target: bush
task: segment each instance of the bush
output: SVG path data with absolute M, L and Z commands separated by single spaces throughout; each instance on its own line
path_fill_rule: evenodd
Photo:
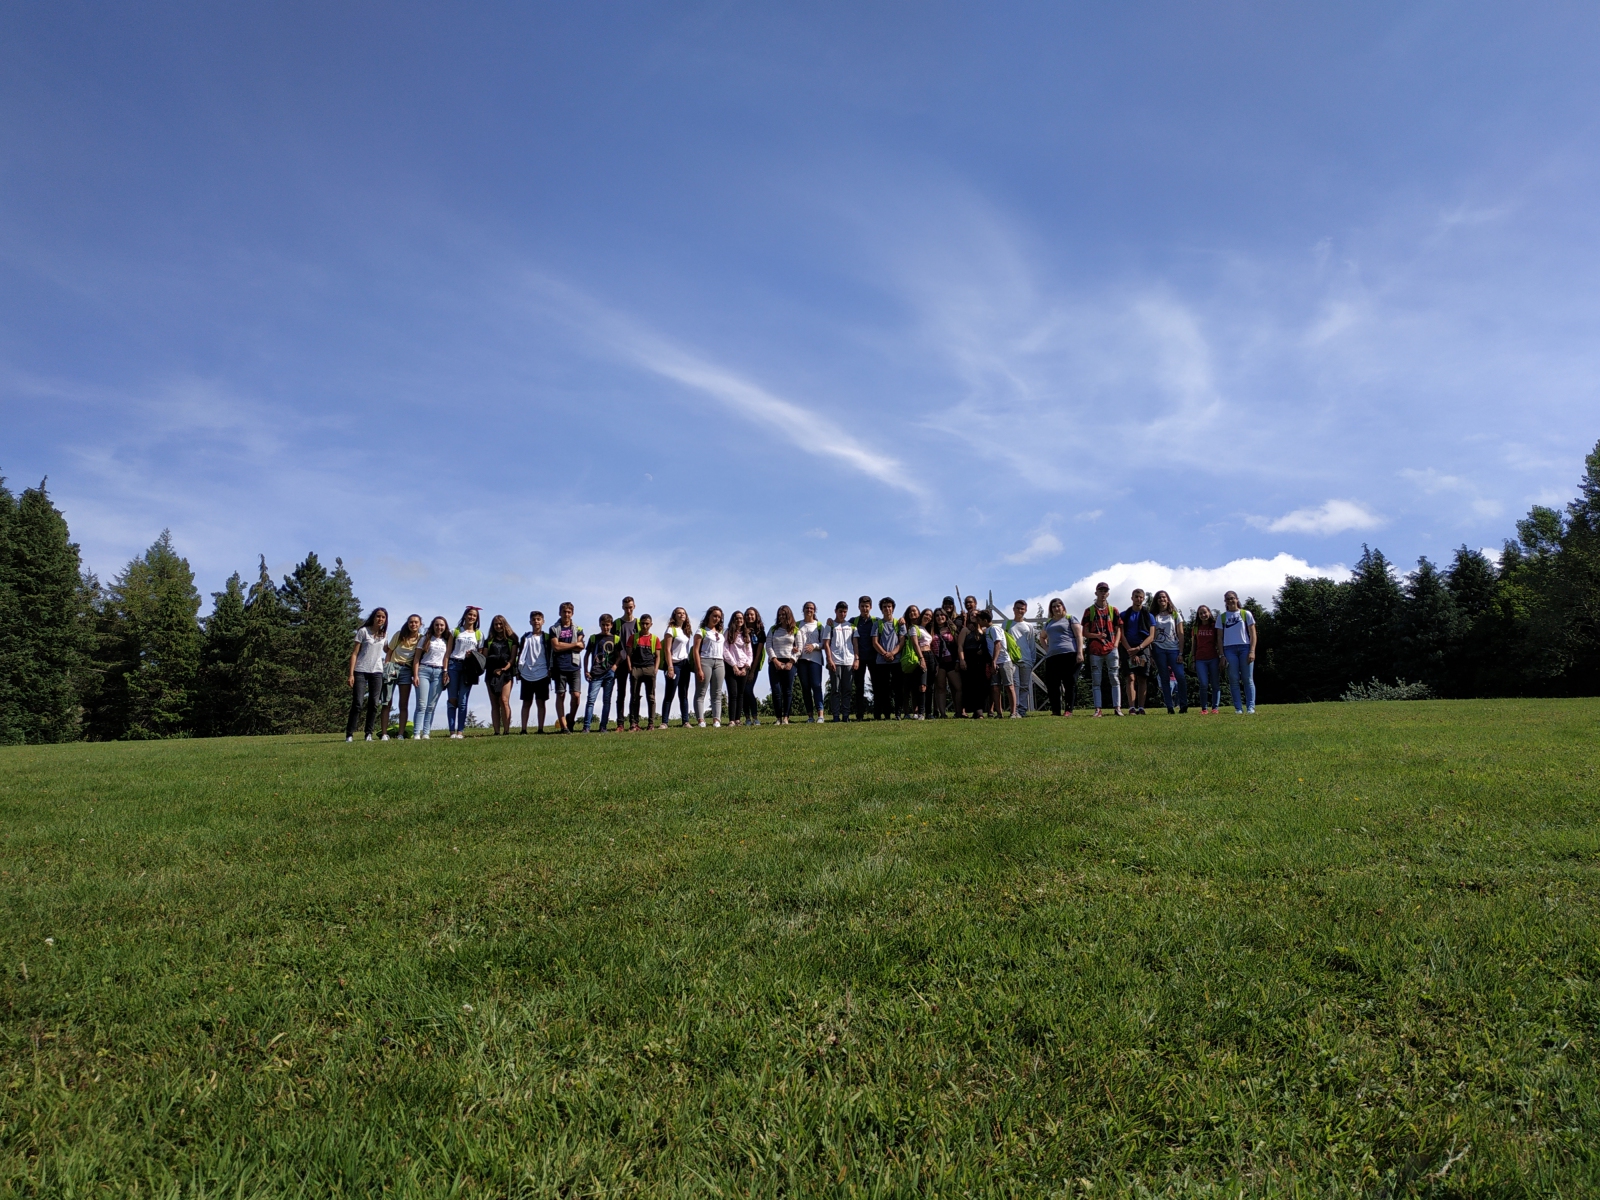
M 1348 702 L 1421 700 L 1436 698 L 1433 689 L 1424 683 L 1409 683 L 1402 679 L 1392 684 L 1382 682 L 1375 678 L 1364 684 L 1351 684 L 1342 695 L 1341 700 Z

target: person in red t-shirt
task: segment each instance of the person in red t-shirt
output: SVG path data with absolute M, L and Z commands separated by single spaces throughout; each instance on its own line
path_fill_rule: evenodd
M 1197 608 L 1192 634 L 1193 654 L 1199 685 L 1201 712 L 1215 715 L 1219 710 L 1221 678 L 1219 633 L 1214 613 L 1205 604 Z
M 1089 652 L 1091 688 L 1096 717 L 1102 716 L 1102 677 L 1108 687 L 1116 717 L 1122 715 L 1117 646 L 1120 633 L 1118 611 L 1108 603 L 1109 584 L 1102 582 L 1096 585 L 1096 602 L 1083 613 L 1081 626 Z

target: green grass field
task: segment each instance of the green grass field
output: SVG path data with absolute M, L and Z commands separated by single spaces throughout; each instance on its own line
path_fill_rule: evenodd
M 1237 717 L 909 724 L 364 745 L 316 737 L 0 750 L 4 964 L 0 1187 L 21 1195 L 969 1195 L 1262 1194 L 1593 1195 L 1600 1191 L 1598 700 L 1286 706 Z

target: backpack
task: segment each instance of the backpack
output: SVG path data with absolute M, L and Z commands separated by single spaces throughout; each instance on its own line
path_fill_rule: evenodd
M 1023 657 L 1021 649 L 1012 632 L 1012 628 L 1015 622 L 1007 619 L 1002 625 L 1008 655 L 1013 663 L 1020 663 Z

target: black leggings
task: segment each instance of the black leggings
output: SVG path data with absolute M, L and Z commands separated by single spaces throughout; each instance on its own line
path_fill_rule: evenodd
M 1052 713 L 1060 716 L 1063 706 L 1063 692 L 1065 699 L 1064 706 L 1067 713 L 1072 714 L 1075 696 L 1078 667 L 1075 654 L 1058 653 L 1044 659 L 1044 676 Z
M 673 664 L 677 677 L 668 677 L 664 682 L 661 710 L 663 726 L 668 722 L 674 696 L 678 699 L 681 721 L 686 724 L 691 720 L 691 714 L 689 700 L 689 688 L 694 676 L 690 661 L 686 659 Z
M 898 692 L 898 684 L 895 678 L 899 673 L 897 665 L 892 663 L 886 664 L 875 663 L 870 667 L 873 690 L 873 714 L 876 719 L 883 719 L 891 715 L 895 709 Z
M 791 702 L 795 668 L 791 666 L 787 668 L 780 667 L 776 662 L 769 662 L 769 682 L 775 718 L 786 719 L 790 716 Z

